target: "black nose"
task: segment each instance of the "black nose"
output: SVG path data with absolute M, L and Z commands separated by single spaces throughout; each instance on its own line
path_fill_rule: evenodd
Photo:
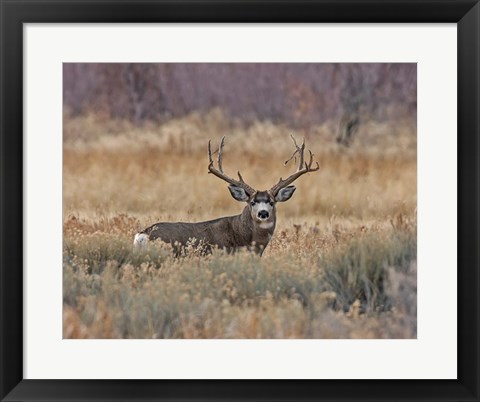
M 269 215 L 268 211 L 262 210 L 258 212 L 258 217 L 262 219 L 265 219 L 269 217 Z

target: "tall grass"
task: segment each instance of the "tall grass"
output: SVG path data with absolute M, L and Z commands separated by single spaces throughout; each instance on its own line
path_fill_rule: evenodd
M 385 285 L 388 278 L 388 267 L 394 267 L 398 272 L 408 273 L 412 264 L 416 259 L 416 238 L 413 232 L 400 232 L 396 231 L 387 235 L 370 235 L 363 238 L 354 239 L 322 259 L 322 263 L 325 274 L 325 288 L 336 292 L 336 307 L 348 311 L 352 304 L 358 300 L 361 311 L 381 311 L 390 309 L 392 305 L 390 298 L 385 290 Z
M 299 179 L 294 197 L 288 202 L 278 206 L 276 231 L 262 258 L 244 251 L 230 256 L 219 249 L 204 257 L 193 246 L 183 258 L 174 258 L 170 248 L 158 242 L 136 251 L 132 246 L 133 234 L 156 221 L 198 221 L 241 212 L 243 206 L 231 198 L 224 183 L 206 174 L 206 144 L 209 137 L 214 139 L 227 132 L 224 167 L 228 173 L 240 170 L 247 181 L 257 188 L 268 188 L 295 168 L 282 165 L 292 151 L 287 128 L 259 122 L 243 128 L 225 122 L 221 115 L 193 116 L 161 126 L 147 125 L 141 130 L 124 123 L 101 122 L 98 118 L 66 119 L 65 126 L 64 167 L 64 337 L 73 338 L 411 338 L 416 336 L 416 165 L 414 139 L 407 129 L 398 128 L 398 139 L 383 138 L 379 133 L 389 128 L 371 123 L 372 132 L 350 149 L 338 148 L 328 137 L 328 126 L 313 128 L 306 145 L 316 154 L 322 170 Z M 259 134 L 268 139 L 268 148 L 258 142 Z
M 390 337 L 415 336 L 414 319 L 409 314 L 392 312 L 392 307 L 404 302 L 385 286 L 393 270 L 401 282 L 415 276 L 416 242 L 414 231 L 391 230 L 369 233 L 347 240 L 340 246 L 319 254 L 303 253 L 301 238 L 295 241 L 295 229 L 285 230 L 290 246 L 265 259 L 244 251 L 230 256 L 219 249 L 211 255 L 199 256 L 193 248 L 184 258 L 173 258 L 170 247 L 160 244 L 152 244 L 142 249 L 133 249 L 130 236 L 103 233 L 86 234 L 64 242 L 64 301 L 66 309 L 64 333 L 65 337 L 76 336 L 79 324 L 73 324 L 76 319 L 85 329 L 84 336 L 93 337 L 151 338 L 190 337 L 210 338 L 345 337 L 383 337 L 381 322 L 385 319 L 413 321 L 410 327 L 402 327 L 400 333 L 389 333 Z M 328 241 L 329 233 L 318 233 L 316 241 Z M 408 295 L 415 292 L 415 288 L 409 285 Z M 361 332 L 365 325 L 368 331 Z

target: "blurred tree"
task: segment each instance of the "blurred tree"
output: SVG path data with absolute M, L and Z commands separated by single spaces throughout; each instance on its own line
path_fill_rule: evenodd
M 339 143 L 345 146 L 349 146 L 354 136 L 358 130 L 361 120 L 361 111 L 362 105 L 367 109 L 368 105 L 373 106 L 373 102 L 371 94 L 374 87 L 371 77 L 374 73 L 375 66 L 364 64 L 347 63 L 345 64 L 337 64 L 336 66 L 339 73 L 341 82 L 340 87 L 340 104 L 341 112 L 336 140 Z
M 305 129 L 313 125 L 334 121 L 338 122 L 337 142 L 349 145 L 362 121 L 369 119 L 382 120 L 416 116 L 416 64 L 411 63 L 84 63 L 65 63 L 63 67 L 63 99 L 65 107 L 70 113 L 79 114 L 91 111 L 104 113 L 112 118 L 128 119 L 140 125 L 145 120 L 161 121 L 197 111 L 202 113 L 219 107 L 230 117 L 248 122 L 256 119 L 274 121 Z

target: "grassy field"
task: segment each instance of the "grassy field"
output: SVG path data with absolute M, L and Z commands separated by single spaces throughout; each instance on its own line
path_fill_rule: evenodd
M 230 122 L 217 110 L 205 116 L 193 115 L 161 125 L 147 124 L 139 129 L 126 122 L 107 121 L 98 116 L 66 117 L 64 124 L 64 259 L 63 278 L 65 338 L 416 338 L 416 131 L 410 125 L 364 124 L 350 149 L 337 146 L 333 139 L 334 124 L 311 128 L 306 134 L 307 142 L 320 164 L 320 171 L 301 178 L 295 184 L 298 189 L 290 201 L 277 206 L 277 229 L 262 258 L 245 252 L 229 255 L 219 250 L 205 257 L 192 247 L 184 258 L 174 259 L 168 246 L 157 243 L 140 250 L 132 248 L 133 235 L 145 227 L 159 221 L 199 221 L 240 213 L 244 205 L 232 199 L 224 182 L 208 174 L 206 146 L 209 137 L 214 143 L 227 134 L 223 169 L 231 175 L 239 169 L 248 183 L 259 189 L 269 189 L 280 177 L 288 175 L 296 167 L 282 164 L 293 152 L 289 128 L 260 122 L 244 125 Z

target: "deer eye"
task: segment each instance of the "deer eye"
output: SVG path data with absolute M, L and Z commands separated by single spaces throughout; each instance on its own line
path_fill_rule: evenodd
M 255 201 L 251 201 L 250 205 L 251 204 L 253 206 L 257 203 Z
M 275 202 L 271 201 L 268 203 L 272 206 L 275 204 L 273 203 Z

